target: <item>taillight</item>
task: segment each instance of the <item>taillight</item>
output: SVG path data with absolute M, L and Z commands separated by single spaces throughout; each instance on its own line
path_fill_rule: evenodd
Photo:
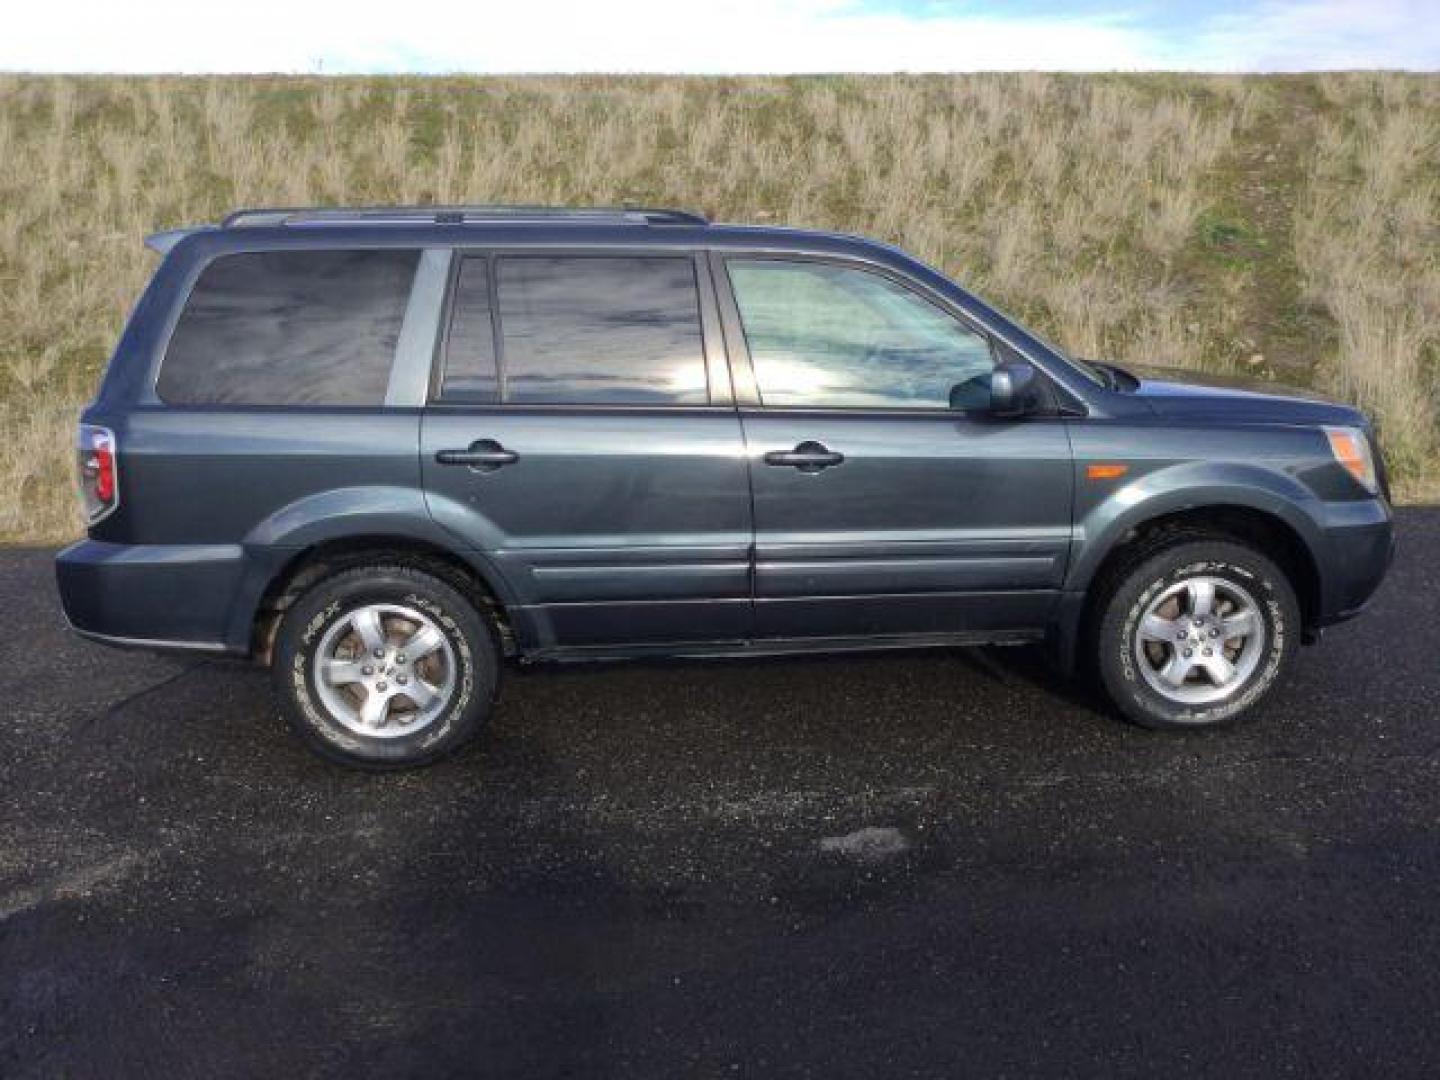
M 118 503 L 118 478 L 117 447 L 114 434 L 108 429 L 93 425 L 81 424 L 79 430 L 78 459 L 81 493 L 88 520 L 92 524 L 102 519 L 115 509 Z

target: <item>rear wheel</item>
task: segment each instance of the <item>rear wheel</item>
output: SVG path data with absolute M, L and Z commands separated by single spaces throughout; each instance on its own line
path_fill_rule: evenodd
M 398 564 L 349 569 L 317 583 L 288 610 L 278 630 L 273 674 L 282 709 L 294 729 L 321 755 L 346 764 L 375 769 L 401 768 L 429 763 L 459 748 L 479 733 L 491 710 L 498 677 L 498 656 L 491 630 L 472 604 L 450 584 L 422 570 Z
M 1103 581 L 1092 636 L 1098 675 L 1109 697 L 1130 720 L 1155 729 L 1216 726 L 1239 719 L 1267 695 L 1286 669 L 1298 644 L 1300 613 L 1294 591 L 1284 573 L 1266 556 L 1243 544 L 1219 538 L 1198 538 L 1192 535 L 1176 537 L 1143 550 Z

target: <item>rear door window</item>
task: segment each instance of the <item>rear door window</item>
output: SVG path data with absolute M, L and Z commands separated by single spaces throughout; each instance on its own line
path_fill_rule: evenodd
M 666 405 L 695 405 L 709 403 L 694 261 L 689 256 L 552 256 L 504 255 L 493 261 L 500 346 L 498 369 L 501 400 L 511 403 Z M 485 370 L 480 290 L 464 288 L 468 267 L 461 275 L 446 375 L 455 366 L 467 371 Z
M 362 407 L 383 405 L 400 329 L 419 257 L 418 250 L 308 250 L 242 253 L 220 257 L 206 267 L 192 291 L 168 345 L 155 390 L 162 400 L 178 405 L 305 406 Z

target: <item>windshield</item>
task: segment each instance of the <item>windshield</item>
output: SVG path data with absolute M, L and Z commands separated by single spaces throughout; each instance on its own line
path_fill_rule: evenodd
M 1103 366 L 1075 357 L 1048 338 L 1018 320 L 1006 310 L 988 300 L 980 300 L 948 277 L 921 263 L 921 268 L 953 289 L 957 289 L 1012 327 L 1022 335 L 1039 344 L 1094 384 L 1104 388 L 1114 388 L 1115 380 Z

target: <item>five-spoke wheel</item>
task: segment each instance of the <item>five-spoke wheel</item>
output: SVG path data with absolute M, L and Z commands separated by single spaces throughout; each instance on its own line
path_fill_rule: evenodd
M 1112 565 L 1097 584 L 1093 620 L 1087 629 L 1095 666 L 1106 693 L 1128 718 L 1145 726 L 1160 728 L 1212 726 L 1233 720 L 1250 710 L 1270 689 L 1299 644 L 1300 607 L 1288 578 L 1274 562 L 1249 545 L 1227 538 L 1187 532 L 1155 536 Z
M 1255 600 L 1245 588 L 1224 578 L 1202 574 L 1180 580 L 1149 601 L 1135 636 L 1135 656 L 1146 682 L 1163 696 L 1178 702 L 1196 704 L 1223 699 L 1251 675 L 1265 650 L 1265 627 Z
M 365 604 L 332 623 L 320 641 L 313 660 L 318 697 L 336 720 L 359 734 L 390 738 L 402 736 L 424 727 L 443 711 L 456 686 L 454 650 L 432 618 L 413 608 L 395 604 Z
M 322 754 L 342 762 L 373 768 L 393 768 L 426 763 L 456 749 L 478 732 L 490 712 L 498 680 L 498 659 L 494 633 L 471 599 L 456 587 L 463 584 L 442 572 L 409 565 L 376 564 L 345 569 L 321 580 L 300 596 L 284 614 L 277 635 L 274 674 L 284 712 L 294 727 Z

